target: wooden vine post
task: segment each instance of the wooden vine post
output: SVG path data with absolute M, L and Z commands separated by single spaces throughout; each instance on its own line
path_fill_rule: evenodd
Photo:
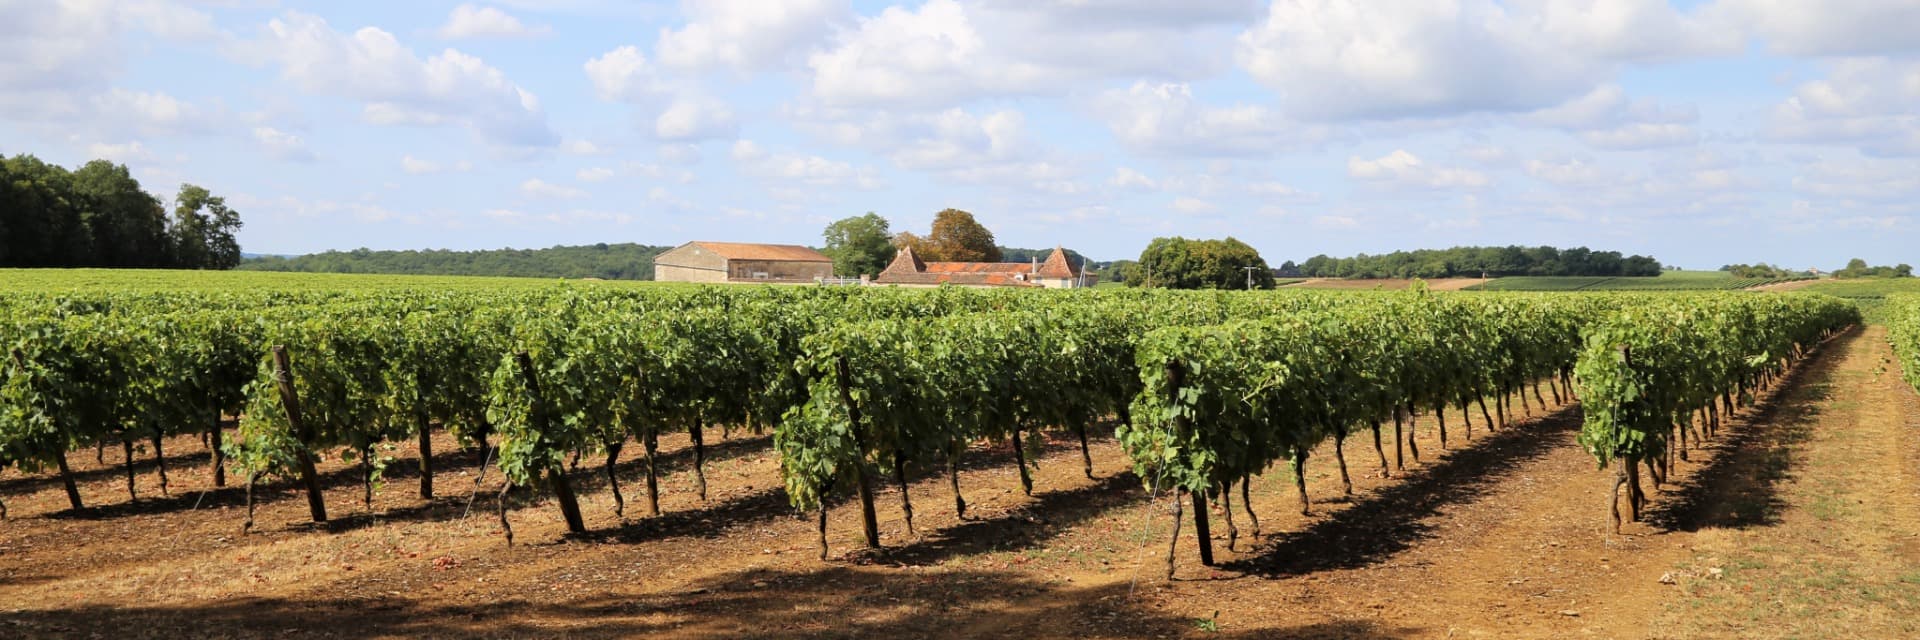
M 558 461 L 550 461 L 545 466 L 545 472 L 568 527 L 569 532 L 575 534 L 585 533 L 586 529 L 576 496 L 564 469 Z M 527 352 L 521 351 L 514 355 L 528 392 L 530 403 L 530 419 L 544 450 L 549 439 L 548 431 L 550 426 L 545 403 L 534 367 Z
M 274 376 L 290 425 L 301 444 L 296 451 L 298 470 L 302 483 L 306 490 L 309 508 L 313 522 L 323 524 L 328 521 L 325 505 L 312 455 L 307 449 L 307 443 L 312 441 L 314 434 L 302 416 L 299 400 L 293 381 L 289 356 L 284 345 L 275 345 L 271 349 L 275 369 Z

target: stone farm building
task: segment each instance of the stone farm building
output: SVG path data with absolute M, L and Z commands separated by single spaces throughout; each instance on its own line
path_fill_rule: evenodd
M 984 262 L 926 262 L 919 259 L 909 247 L 900 250 L 893 261 L 874 280 L 875 285 L 936 286 L 942 284 L 982 287 L 992 286 L 1062 288 L 1091 287 L 1097 283 L 1097 275 L 1082 272 L 1082 267 L 1069 261 L 1063 248 L 1057 247 L 1045 261 L 1037 264 Z
M 759 244 L 694 241 L 659 254 L 654 260 L 654 277 L 655 281 L 719 283 L 812 283 L 819 279 L 833 277 L 833 263 L 831 258 L 811 248 L 795 245 Z

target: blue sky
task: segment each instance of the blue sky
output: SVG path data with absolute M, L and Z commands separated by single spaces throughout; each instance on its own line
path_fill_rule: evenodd
M 1240 237 L 1272 260 L 1473 244 L 1583 245 L 1652 255 L 1689 268 L 1755 261 L 1833 268 L 1856 256 L 1878 263 L 1914 262 L 1920 194 L 1920 3 L 1913 0 L 1703 0 L 1367 0 L 936 0 L 912 3 L 770 0 L 278 3 L 270 0 L 0 0 L 0 149 L 73 165 L 99 156 L 125 163 L 157 193 L 191 181 L 227 197 L 247 222 L 240 239 L 248 252 L 299 253 L 336 249 L 536 247 L 599 242 L 674 244 L 697 239 L 817 244 L 828 221 L 874 210 L 903 230 L 923 231 L 941 208 L 972 210 L 1007 246 L 1071 246 L 1099 259 L 1133 257 L 1153 236 Z

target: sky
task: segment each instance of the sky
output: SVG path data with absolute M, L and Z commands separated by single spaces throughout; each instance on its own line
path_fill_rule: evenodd
M 1096 259 L 1132 258 L 1155 236 L 1239 237 L 1271 261 L 1465 245 L 1576 245 L 1646 254 L 1692 269 L 1758 261 L 1832 269 L 1857 256 L 1885 265 L 1920 257 L 1920 0 L 1364 0 L 934 0 L 906 3 L 830 0 L 276 2 L 272 0 L 0 0 L 0 154 L 29 153 L 70 167 L 98 157 L 126 164 L 149 190 L 169 197 L 184 181 L 207 187 L 243 214 L 245 251 L 288 255 L 334 249 L 523 248 L 619 241 L 671 246 L 695 239 L 818 245 L 829 221 L 875 211 L 900 229 L 924 233 L 938 210 L 972 211 L 1006 246 L 1074 248 Z

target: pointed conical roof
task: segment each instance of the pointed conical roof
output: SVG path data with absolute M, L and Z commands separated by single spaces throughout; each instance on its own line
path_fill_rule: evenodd
M 1057 246 L 1035 273 L 1036 277 L 1054 279 L 1070 279 L 1078 276 L 1078 270 L 1069 260 L 1062 246 Z
M 891 263 L 884 269 L 882 273 L 920 273 L 926 271 L 926 264 L 917 257 L 912 250 L 911 246 L 904 246 L 899 250 Z

